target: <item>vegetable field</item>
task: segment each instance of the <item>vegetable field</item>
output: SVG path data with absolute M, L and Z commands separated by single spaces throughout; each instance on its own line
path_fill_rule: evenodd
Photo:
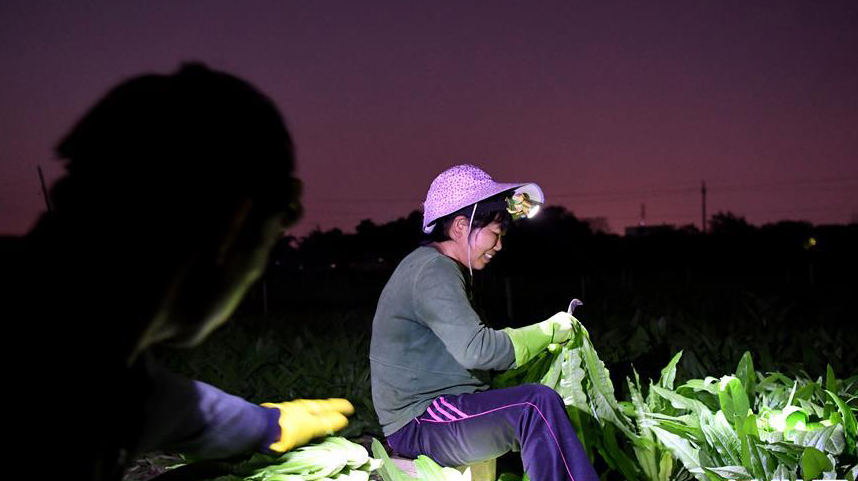
M 539 382 L 553 388 L 563 397 L 571 420 L 582 443 L 594 462 L 599 458 L 608 466 L 605 474 L 616 474 L 625 479 L 656 481 L 692 479 L 717 481 L 727 479 L 855 479 L 858 474 L 856 406 L 858 402 L 858 376 L 838 380 L 830 365 L 824 375 L 813 378 L 805 374 L 790 377 L 778 372 L 761 373 L 755 370 L 751 354 L 745 352 L 732 374 L 691 380 L 676 386 L 677 367 L 683 352 L 678 352 L 661 371 L 657 381 L 642 382 L 636 371 L 633 379 L 627 379 L 629 398 L 619 402 L 609 372 L 594 348 L 588 332 L 578 323 L 574 338 L 565 346 L 543 354 L 526 365 L 498 376 L 494 385 L 501 387 L 530 382 Z
M 838 370 L 830 366 L 808 373 L 795 359 L 801 345 L 784 344 L 783 338 L 801 338 L 795 330 L 767 339 L 754 336 L 754 325 L 729 324 L 731 336 L 711 336 L 711 326 L 677 325 L 664 317 L 645 319 L 637 317 L 626 323 L 632 328 L 620 329 L 591 321 L 598 335 L 579 325 L 571 342 L 551 352 L 546 352 L 521 368 L 494 376 L 495 387 L 538 381 L 554 388 L 565 399 L 573 425 L 603 479 L 655 480 L 786 479 L 856 479 L 856 410 L 858 406 L 858 376 L 841 368 L 851 357 L 848 351 L 832 357 L 842 366 Z M 211 339 L 197 349 L 162 352 L 171 368 L 257 402 L 302 397 L 345 397 L 354 401 L 357 411 L 342 436 L 360 440 L 366 449 L 372 437 L 383 439 L 372 409 L 367 354 L 371 311 L 306 315 L 315 322 L 244 315 L 215 333 Z M 820 329 L 814 339 L 804 341 L 821 351 L 837 345 L 837 337 Z M 662 356 L 652 346 L 678 348 L 657 368 L 643 368 Z M 163 465 L 177 462 L 175 457 L 152 455 L 142 461 Z M 742 339 L 758 339 L 756 351 L 738 352 Z M 767 353 L 766 370 L 756 366 L 761 352 Z M 504 473 L 504 480 L 512 480 L 524 473 Z M 782 355 L 781 370 L 772 370 Z M 128 480 L 147 479 L 141 474 Z M 711 366 L 730 366 L 719 371 Z

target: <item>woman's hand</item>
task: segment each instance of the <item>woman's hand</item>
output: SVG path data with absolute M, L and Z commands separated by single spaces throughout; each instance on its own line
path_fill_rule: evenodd
M 515 354 L 516 366 L 521 366 L 552 344 L 565 342 L 569 340 L 572 332 L 573 318 L 571 314 L 564 312 L 559 312 L 544 321 L 517 329 L 507 328 L 503 330 L 510 338 Z
M 540 328 L 543 332 L 552 336 L 550 343 L 555 343 L 559 344 L 567 341 L 570 339 L 572 331 L 572 316 L 566 312 L 558 312 L 546 320 L 539 323 Z
M 307 443 L 312 439 L 319 436 L 332 434 L 336 431 L 345 427 L 348 423 L 346 416 L 354 413 L 354 409 L 351 403 L 345 399 L 333 398 L 323 400 L 301 399 L 280 403 L 263 403 L 262 407 L 273 408 L 280 411 L 279 423 L 281 430 L 281 434 L 278 440 L 269 447 L 273 452 L 284 452 Z

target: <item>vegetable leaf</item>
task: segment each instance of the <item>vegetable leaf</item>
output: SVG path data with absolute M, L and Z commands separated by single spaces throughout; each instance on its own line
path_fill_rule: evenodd
M 820 451 L 812 447 L 806 447 L 801 456 L 801 464 L 803 477 L 808 480 L 817 479 L 822 472 L 831 470 L 833 467 L 830 461 L 826 455 Z
M 842 420 L 844 428 L 846 440 L 846 445 L 850 452 L 855 452 L 856 446 L 856 437 L 858 437 L 858 423 L 854 414 L 846 403 L 841 400 L 836 394 L 831 391 L 826 390 L 826 391 L 836 404 L 839 410 Z
M 660 387 L 672 390 L 676 374 L 676 367 L 681 357 L 683 352 L 679 351 L 671 360 L 665 368 L 661 372 L 661 377 L 658 383 Z
M 382 466 L 378 471 L 384 481 L 416 481 L 416 478 L 409 475 L 394 465 L 392 461 L 381 444 L 377 439 L 373 438 L 372 445 L 372 450 L 373 456 L 382 460 Z
M 716 450 L 725 460 L 737 465 L 741 464 L 741 443 L 739 438 L 731 425 L 726 419 L 722 411 L 718 411 L 714 416 L 703 416 L 701 426 L 708 444 L 714 446 Z
M 736 376 L 742 384 L 745 390 L 748 399 L 752 401 L 755 397 L 756 387 L 756 373 L 754 369 L 753 361 L 750 352 L 746 351 L 743 355 L 736 369 Z
M 677 459 L 681 460 L 686 469 L 690 471 L 701 468 L 698 455 L 699 449 L 691 444 L 691 442 L 679 436 L 658 427 L 654 426 L 650 428 L 661 443 L 665 445 Z M 703 479 L 703 477 L 698 477 L 698 479 Z
M 674 392 L 652 384 L 651 389 L 659 395 L 669 401 L 674 408 L 681 409 L 687 409 L 698 415 L 704 411 L 708 412 L 709 410 L 703 402 L 677 394 Z

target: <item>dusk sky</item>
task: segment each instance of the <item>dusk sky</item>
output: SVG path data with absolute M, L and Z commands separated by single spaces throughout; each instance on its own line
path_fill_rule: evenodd
M 646 203 L 646 223 L 701 224 L 700 182 L 708 184 L 708 212 L 730 211 L 756 224 L 786 219 L 840 224 L 858 219 L 858 1 L 737 1 L 707 0 L 600 2 L 554 1 L 321 1 L 131 1 L 63 2 L 3 0 L 0 13 L 0 234 L 24 234 L 45 209 L 36 167 L 41 165 L 50 184 L 64 172 L 53 151 L 57 142 L 96 101 L 121 80 L 144 72 L 171 73 L 185 60 L 197 60 L 250 81 L 277 103 L 297 143 L 298 175 L 305 183 L 305 217 L 291 232 L 302 236 L 315 227 L 351 230 L 362 219 L 387 222 L 419 208 L 432 178 L 450 165 L 468 162 L 481 166 L 500 182 L 533 181 L 543 186 L 549 204 L 562 204 L 580 217 L 606 217 L 613 232 L 638 223 L 642 203 Z

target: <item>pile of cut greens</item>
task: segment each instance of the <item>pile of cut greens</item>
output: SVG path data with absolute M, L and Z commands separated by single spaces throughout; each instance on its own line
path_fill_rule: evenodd
M 381 466 L 381 460 L 371 458 L 364 447 L 341 437 L 329 437 L 278 456 L 257 453 L 248 459 L 235 462 L 198 462 L 177 467 L 170 473 L 170 479 L 190 479 L 220 481 L 368 481 L 370 473 Z M 213 475 L 201 476 L 196 473 L 218 473 Z M 188 471 L 188 475 L 184 476 L 179 475 L 182 470 Z
M 372 450 L 376 458 L 371 458 L 364 447 L 341 437 L 328 437 L 278 456 L 255 454 L 248 459 L 234 462 L 206 461 L 175 466 L 166 476 L 172 480 L 247 481 L 369 481 L 370 473 L 377 470 L 384 481 L 471 481 L 469 468 L 462 472 L 452 468 L 442 467 L 426 456 L 419 456 L 414 462 L 417 472 L 416 478 L 401 470 L 392 462 L 379 441 L 373 438 Z
M 575 320 L 573 337 L 566 345 L 545 352 L 524 366 L 501 374 L 494 379 L 494 387 L 506 387 L 526 383 L 542 383 L 555 389 L 564 400 L 572 424 L 591 460 L 598 454 L 607 464 L 609 478 L 616 472 L 631 481 L 643 480 L 660 481 L 697 479 L 703 481 L 735 479 L 846 479 L 854 481 L 858 478 L 858 454 L 855 447 L 858 434 L 855 412 L 858 405 L 858 375 L 838 380 L 829 365 L 825 378 L 813 379 L 805 374 L 790 378 L 780 373 L 755 372 L 750 352 L 743 355 L 733 375 L 695 379 L 674 388 L 677 367 L 683 352 L 677 353 L 662 371 L 658 382 L 651 382 L 646 390 L 637 373 L 634 380 L 627 379 L 631 400 L 618 402 L 609 372 L 595 350 L 586 329 Z

